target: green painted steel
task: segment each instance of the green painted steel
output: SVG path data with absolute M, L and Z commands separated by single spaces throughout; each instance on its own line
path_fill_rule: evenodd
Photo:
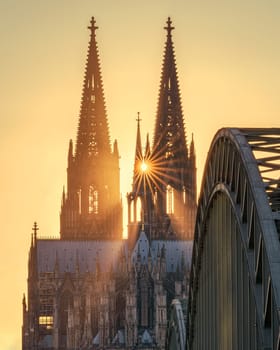
M 170 310 L 170 314 L 169 323 L 167 331 L 167 344 L 166 348 L 170 350 L 183 350 L 185 349 L 186 341 L 186 334 L 185 319 L 183 309 L 181 302 L 177 299 L 173 299 Z
M 189 299 L 187 315 L 187 349 L 192 350 L 224 350 L 271 349 L 279 350 L 280 308 L 280 249 L 278 228 L 280 220 L 279 212 L 280 204 L 280 129 L 227 129 L 219 130 L 212 142 L 206 163 L 198 207 L 195 232 L 190 280 Z

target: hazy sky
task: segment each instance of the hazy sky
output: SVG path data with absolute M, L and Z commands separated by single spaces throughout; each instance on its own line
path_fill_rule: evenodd
M 199 184 L 208 147 L 215 132 L 223 126 L 280 127 L 280 106 L 279 102 L 280 80 L 280 0 L 169 0 L 80 0 L 0 0 L 0 148 L 1 178 L 0 185 L 1 227 L 0 250 L 1 291 L 0 306 L 0 349 L 21 349 L 22 295 L 26 288 L 28 250 L 30 245 L 30 233 L 34 220 L 38 221 L 41 235 L 53 236 L 59 233 L 59 213 L 62 188 L 66 181 L 66 163 L 69 138 L 76 139 L 76 134 L 89 32 L 87 28 L 91 15 L 95 16 L 99 28 L 97 35 L 110 129 L 111 140 L 118 139 L 121 158 L 121 171 L 124 211 L 127 211 L 125 193 L 130 190 L 132 175 L 137 111 L 141 111 L 143 138 L 147 132 L 153 133 L 165 37 L 164 27 L 167 16 L 171 17 L 176 28 L 173 33 L 182 100 L 188 140 L 194 132 L 198 162 Z

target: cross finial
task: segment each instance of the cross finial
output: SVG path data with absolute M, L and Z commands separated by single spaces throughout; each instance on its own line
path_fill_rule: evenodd
M 87 28 L 90 29 L 93 36 L 95 36 L 95 32 L 98 28 L 99 27 L 95 25 L 96 23 L 94 16 L 93 18 L 92 16 L 90 26 Z
M 33 230 L 35 241 L 37 237 L 37 233 L 39 229 L 36 221 L 35 220 L 32 230 Z
M 170 36 L 171 36 L 171 32 L 174 28 L 175 27 L 171 26 L 172 22 L 170 18 L 169 16 L 168 19 L 166 23 L 167 23 L 167 26 L 163 28 L 167 30 L 167 35 Z
M 137 112 L 137 119 L 136 120 L 138 123 L 139 124 L 142 119 L 140 119 L 140 112 Z

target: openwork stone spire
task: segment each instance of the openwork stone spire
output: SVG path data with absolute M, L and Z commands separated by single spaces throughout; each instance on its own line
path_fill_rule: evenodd
M 172 30 L 174 29 L 170 17 L 168 17 L 166 29 L 167 33 L 167 38 L 165 48 L 160 86 L 158 106 L 156 118 L 154 137 L 153 149 L 166 159 L 176 159 L 181 161 L 187 156 L 187 148 L 183 117 L 178 79 L 177 75 L 176 62 L 172 39 Z
M 196 170 L 194 146 L 193 140 L 189 151 L 187 146 L 176 65 L 175 56 L 172 39 L 173 26 L 169 17 L 164 28 L 167 32 L 162 71 L 161 75 L 159 97 L 152 149 L 147 138 L 145 154 L 141 153 L 136 150 L 135 165 L 138 153 L 142 158 L 141 166 L 134 170 L 134 180 L 131 193 L 128 194 L 128 236 L 134 241 L 140 226 L 139 216 L 140 211 L 142 226 L 150 239 L 191 239 L 193 235 L 193 229 L 196 210 Z M 136 145 L 139 145 L 140 135 L 138 126 Z
M 81 105 L 75 154 L 71 140 L 69 144 L 67 178 L 67 193 L 62 195 L 61 220 L 61 239 L 120 239 L 122 235 L 122 208 L 120 192 L 119 154 L 116 140 L 112 153 L 110 144 L 108 123 L 106 113 L 101 73 L 96 38 L 97 25 L 92 17 L 90 27 L 90 40 L 88 50 Z
M 94 17 L 92 17 L 90 26 L 88 28 L 91 32 L 88 51 L 82 97 L 79 122 L 75 156 L 78 158 L 85 158 L 99 155 L 101 153 L 110 153 L 111 149 L 109 135 L 108 121 L 107 120 L 101 73 L 96 37 L 96 30 L 98 29 Z

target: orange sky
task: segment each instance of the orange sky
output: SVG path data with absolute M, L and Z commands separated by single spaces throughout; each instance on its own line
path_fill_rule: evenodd
M 56 236 L 59 231 L 59 211 L 62 188 L 66 181 L 66 165 L 68 142 L 72 137 L 75 141 L 89 32 L 86 28 L 92 15 L 96 17 L 99 28 L 97 35 L 110 129 L 111 139 L 118 139 L 121 158 L 121 171 L 124 209 L 126 213 L 125 193 L 130 190 L 135 142 L 137 110 L 141 112 L 143 134 L 153 131 L 165 37 L 164 27 L 167 16 L 171 16 L 176 28 L 173 34 L 188 140 L 194 131 L 198 162 L 199 183 L 204 162 L 210 142 L 216 130 L 224 126 L 280 127 L 280 105 L 279 101 L 280 81 L 280 2 L 276 0 L 169 0 L 144 0 L 140 1 L 126 0 L 1 0 L 0 5 L 0 94 L 1 98 L 0 129 L 0 157 L 1 167 L 0 196 L 1 227 L 0 250 L 1 287 L 0 310 L 0 349 L 21 349 L 21 294 L 26 291 L 27 261 L 31 230 L 34 220 L 38 221 L 41 235 Z

